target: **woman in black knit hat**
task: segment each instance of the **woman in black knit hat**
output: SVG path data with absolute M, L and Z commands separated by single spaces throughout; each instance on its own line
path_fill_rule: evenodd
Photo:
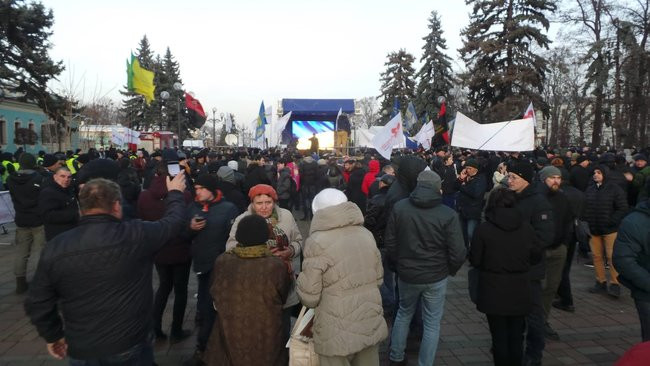
M 218 257 L 213 270 L 214 279 L 210 291 L 218 314 L 203 358 L 207 365 L 286 365 L 288 361 L 288 353 L 285 344 L 286 338 L 283 333 L 282 321 L 283 305 L 286 300 L 291 283 L 291 271 L 281 259 L 273 255 L 266 245 L 270 235 L 266 219 L 258 215 L 253 214 L 243 217 L 239 222 L 235 236 L 239 245 Z

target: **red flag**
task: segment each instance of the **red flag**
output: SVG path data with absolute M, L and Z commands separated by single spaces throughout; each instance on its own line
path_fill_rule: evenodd
M 185 105 L 188 111 L 189 117 L 191 122 L 194 127 L 198 128 L 202 127 L 206 120 L 206 115 L 200 102 L 189 94 L 190 93 L 185 93 Z
M 438 118 L 435 124 L 435 134 L 433 138 L 432 144 L 432 148 L 440 146 L 449 145 L 450 141 L 448 130 L 448 127 L 446 119 L 446 102 L 442 101 L 438 116 Z

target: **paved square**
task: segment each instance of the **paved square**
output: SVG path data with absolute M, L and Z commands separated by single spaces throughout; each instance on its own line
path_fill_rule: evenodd
M 629 348 L 640 341 L 640 327 L 634 304 L 627 289 L 623 289 L 621 298 L 617 300 L 601 295 L 590 294 L 586 291 L 594 282 L 593 270 L 575 262 L 572 271 L 572 281 L 576 312 L 572 314 L 552 309 L 550 323 L 558 332 L 561 338 L 559 342 L 548 341 L 544 355 L 544 365 L 611 365 Z M 441 328 L 441 337 L 435 365 L 491 365 L 490 336 L 485 316 L 477 311 L 468 298 L 466 267 L 457 276 L 450 279 Z M 15 280 L 13 276 L 13 246 L 0 245 L 0 366 L 21 365 L 63 365 L 67 363 L 52 359 L 46 352 L 45 343 L 38 335 L 23 312 L 24 295 L 15 295 Z M 195 337 L 171 346 L 167 343 L 156 344 L 156 362 L 161 366 L 179 365 L 193 354 Z M 193 329 L 196 301 L 194 297 L 197 287 L 196 277 L 191 275 L 185 328 Z M 417 365 L 417 345 L 411 344 L 407 347 L 410 365 Z M 173 291 L 167 306 L 163 323 L 170 327 Z M 12 242 L 15 228 L 10 223 L 8 235 L 0 235 L 0 243 Z M 387 340 L 381 347 L 382 365 L 387 365 Z M 32 257 L 29 264 L 29 279 L 33 274 L 36 261 Z M 298 221 L 302 233 L 308 233 L 308 223 Z

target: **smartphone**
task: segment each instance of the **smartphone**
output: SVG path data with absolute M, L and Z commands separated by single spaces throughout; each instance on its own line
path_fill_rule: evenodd
M 206 220 L 206 218 L 202 216 L 197 214 L 197 215 L 194 216 L 194 219 L 198 222 L 202 222 Z
M 169 175 L 172 177 L 173 177 L 179 174 L 180 173 L 180 169 L 179 162 L 177 161 L 171 161 L 167 163 L 167 167 Z

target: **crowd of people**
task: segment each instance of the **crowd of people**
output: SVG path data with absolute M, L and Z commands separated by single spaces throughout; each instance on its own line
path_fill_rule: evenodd
M 650 341 L 650 222 L 648 150 L 629 154 L 588 149 L 544 150 L 522 153 L 453 150 L 445 147 L 424 151 L 395 151 L 390 162 L 368 150 L 349 157 L 282 149 L 247 149 L 132 151 L 109 149 L 33 155 L 22 151 L 1 154 L 2 182 L 9 191 L 15 208 L 16 244 L 14 267 L 17 294 L 27 293 L 24 308 L 55 359 L 68 358 L 71 365 L 153 365 L 153 341 L 177 343 L 196 333 L 196 350 L 188 365 L 287 365 L 290 357 L 286 345 L 301 305 L 315 309 L 312 329 L 314 348 L 322 365 L 379 365 L 379 344 L 388 337 L 390 365 L 406 365 L 406 343 L 420 338 L 418 365 L 432 365 L 436 355 L 448 279 L 469 262 L 468 289 L 478 311 L 485 314 L 492 338 L 494 365 L 541 365 L 546 340 L 561 340 L 549 320 L 550 311 L 575 312 L 570 276 L 574 256 L 580 256 L 594 268 L 593 296 L 621 297 L 621 284 L 630 288 L 637 307 L 644 341 Z M 198 281 L 195 333 L 184 324 L 188 298 L 188 283 L 192 270 Z M 38 248 L 42 248 L 34 278 L 27 282 L 27 263 Z M 174 294 L 171 324 L 164 324 L 163 315 L 171 290 Z M 308 238 L 299 230 L 296 219 L 310 222 Z M 152 291 L 154 267 L 159 285 Z

